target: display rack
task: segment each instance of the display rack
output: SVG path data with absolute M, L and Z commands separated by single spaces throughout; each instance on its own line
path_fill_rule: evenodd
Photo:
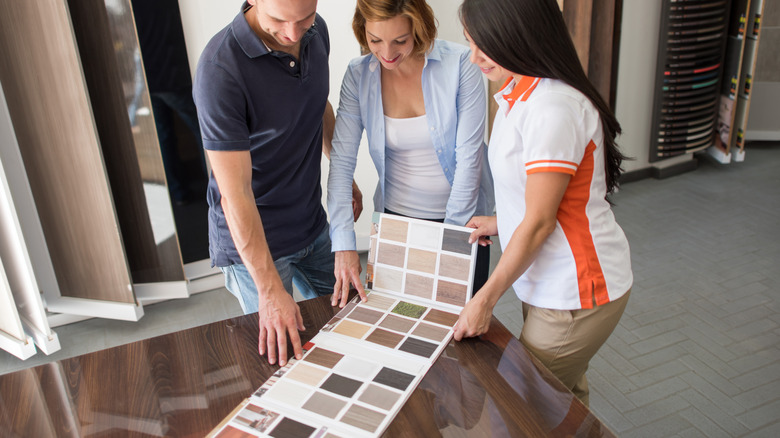
M 764 0 L 734 0 L 731 6 L 731 14 L 726 51 L 726 60 L 718 116 L 718 135 L 714 145 L 706 151 L 721 163 L 744 160 L 744 135 L 747 123 L 750 103 L 750 96 L 760 33 L 760 24 L 764 6 Z
M 136 35 L 130 0 L 109 1 L 43 0 L 31 2 L 0 2 L 0 196 L 0 346 L 25 359 L 39 350 L 47 354 L 59 349 L 58 339 L 51 327 L 92 317 L 137 321 L 143 316 L 143 304 L 174 298 L 186 298 L 192 293 L 213 289 L 223 284 L 221 273 L 204 259 L 184 264 L 168 191 Z M 129 97 L 146 111 L 130 111 Z M 39 31 L 43 22 L 47 31 Z
M 661 26 L 656 74 L 655 93 L 649 156 L 649 161 L 654 162 L 667 158 L 691 153 L 711 147 L 714 142 L 720 85 L 723 70 L 724 54 L 730 8 L 730 0 L 663 0 Z

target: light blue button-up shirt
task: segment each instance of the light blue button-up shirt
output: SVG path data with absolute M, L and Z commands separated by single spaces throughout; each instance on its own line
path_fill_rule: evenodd
M 469 48 L 443 40 L 436 40 L 431 50 L 427 53 L 422 75 L 422 90 L 430 135 L 443 172 L 452 187 L 446 208 L 445 223 L 464 225 L 474 214 L 491 214 L 493 205 L 492 183 L 485 156 L 484 136 L 486 109 L 486 93 L 480 70 L 469 61 Z M 374 197 L 375 211 L 384 212 L 385 166 L 386 154 L 384 113 L 381 95 L 380 63 L 371 53 L 351 60 L 343 80 L 330 160 L 327 197 L 333 251 L 356 250 L 351 188 L 362 134 L 366 130 L 370 154 L 378 172 L 378 184 Z

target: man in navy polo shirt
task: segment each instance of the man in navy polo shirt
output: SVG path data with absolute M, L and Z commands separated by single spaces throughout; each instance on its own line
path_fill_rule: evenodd
M 316 12 L 317 0 L 248 0 L 231 24 L 214 36 L 204 50 L 198 63 L 193 92 L 198 111 L 203 141 L 213 170 L 208 187 L 210 252 L 212 264 L 221 268 L 226 278 L 226 287 L 238 298 L 245 313 L 259 311 L 259 353 L 268 355 L 269 364 L 287 362 L 287 336 L 291 340 L 296 358 L 302 354 L 298 330 L 304 329 L 300 311 L 291 294 L 293 280 L 306 298 L 332 293 L 335 279 L 326 215 L 321 203 L 320 169 L 324 110 L 332 111 L 327 102 L 329 87 L 328 56 L 330 50 L 328 31 L 324 21 Z

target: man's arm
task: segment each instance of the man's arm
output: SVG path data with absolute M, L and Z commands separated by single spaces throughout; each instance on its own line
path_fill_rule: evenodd
M 221 205 L 224 211 L 228 227 L 236 247 L 256 286 L 259 296 L 259 354 L 264 355 L 267 351 L 269 363 L 274 365 L 278 354 L 279 364 L 283 366 L 287 361 L 287 335 L 292 342 L 295 357 L 300 359 L 302 355 L 301 343 L 298 330 L 304 330 L 303 320 L 299 309 L 292 297 L 284 288 L 275 266 L 267 244 L 261 218 L 256 206 L 251 184 L 251 159 L 249 151 L 208 151 L 208 157 L 221 194 Z

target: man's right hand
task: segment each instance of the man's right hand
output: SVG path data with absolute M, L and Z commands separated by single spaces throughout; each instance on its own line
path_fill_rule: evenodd
M 360 280 L 361 265 L 357 251 L 339 251 L 335 252 L 335 267 L 334 271 L 335 279 L 334 292 L 332 298 L 332 306 L 338 305 L 342 308 L 347 304 L 350 287 L 350 283 L 354 286 L 363 302 L 367 301 L 367 297 Z
M 287 339 L 288 335 L 293 347 L 294 356 L 298 359 L 302 359 L 302 350 L 300 337 L 298 331 L 305 329 L 299 307 L 292 296 L 282 287 L 270 290 L 265 297 L 261 296 L 259 304 L 259 336 L 258 347 L 260 355 L 264 355 L 267 351 L 269 364 L 274 364 L 278 358 L 280 367 L 287 363 Z

